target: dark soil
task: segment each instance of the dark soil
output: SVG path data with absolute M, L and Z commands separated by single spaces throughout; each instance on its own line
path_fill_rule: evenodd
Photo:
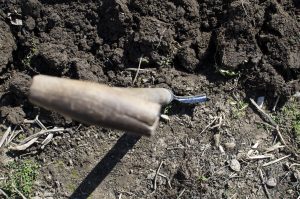
M 55 137 L 54 141 L 43 150 L 38 150 L 34 157 L 43 165 L 34 195 L 47 198 L 87 198 L 93 191 L 93 198 L 117 198 L 121 193 L 123 198 L 175 198 L 182 193 L 181 198 L 266 198 L 258 173 L 258 168 L 268 160 L 247 161 L 242 157 L 257 140 L 261 149 L 272 146 L 274 136 L 271 132 L 257 126 L 256 122 L 262 119 L 249 107 L 236 116 L 232 101 L 242 102 L 260 96 L 266 96 L 267 105 L 271 107 L 279 95 L 281 107 L 300 87 L 300 3 L 296 0 L 241 0 L 237 1 L 181 0 L 166 1 L 160 0 L 109 0 L 105 1 L 81 0 L 74 1 L 50 0 L 0 0 L 0 114 L 2 123 L 6 125 L 20 125 L 24 119 L 33 119 L 37 114 L 46 126 L 70 127 L 71 131 Z M 193 106 L 174 104 L 168 110 L 170 121 L 162 122 L 155 136 L 149 139 L 132 137 L 115 131 L 93 127 L 78 127 L 78 123 L 55 113 L 38 108 L 28 102 L 27 95 L 31 79 L 35 74 L 44 74 L 92 81 L 122 87 L 168 87 L 178 95 L 187 95 L 205 93 L 212 99 L 207 103 Z M 278 185 L 269 191 L 273 198 L 296 198 L 299 193 L 299 184 L 293 172 L 282 162 L 273 166 L 263 168 L 266 178 L 273 176 L 278 179 Z M 200 133 L 214 117 L 224 115 L 224 126 Z M 213 139 L 216 134 L 222 135 L 221 143 L 236 143 L 235 147 L 226 149 L 226 154 L 221 154 Z M 22 26 L 14 26 L 6 15 L 18 12 L 23 22 Z M 228 162 L 235 158 L 240 161 L 242 169 L 237 173 L 229 169 Z M 140 72 L 136 84 L 131 85 L 136 72 L 127 68 L 137 68 L 140 58 L 144 59 L 141 66 L 145 71 Z M 156 191 L 153 186 L 154 175 L 161 161 L 163 161 L 160 173 L 168 177 L 170 182 L 164 177 L 158 176 Z M 278 158 L 291 152 L 288 150 L 278 150 L 273 153 Z M 220 75 L 220 69 L 235 75 L 233 77 Z M 293 155 L 291 160 L 298 161 L 297 156 Z M 35 147 L 27 152 L 35 151 Z

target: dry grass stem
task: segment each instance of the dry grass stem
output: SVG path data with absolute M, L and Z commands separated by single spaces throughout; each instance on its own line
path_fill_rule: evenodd
M 268 153 L 280 148 L 284 148 L 286 146 L 281 145 L 279 141 L 278 143 L 277 143 L 274 145 L 266 149 L 265 148 L 265 153 Z
M 185 187 L 180 193 L 177 198 L 177 199 L 181 199 L 180 198 L 183 194 L 185 191 Z
M 292 155 L 289 155 L 282 157 L 278 159 L 271 161 L 262 165 L 264 167 L 274 164 L 283 160 L 291 156 Z
M 158 173 L 158 175 L 166 179 L 169 187 L 170 188 L 172 189 L 171 182 L 170 178 L 165 175 L 161 173 Z M 150 171 L 155 172 L 153 169 L 150 169 Z
M 275 103 L 272 109 L 273 112 L 275 112 L 280 98 L 279 95 L 276 99 Z
M 265 182 L 265 180 L 261 169 L 259 169 L 259 173 L 260 177 L 263 187 L 268 199 L 269 199 L 273 198 L 271 197 Z
M 14 186 L 15 191 L 19 194 L 19 197 L 20 195 L 22 199 L 27 199 L 18 189 Z
M 251 103 L 255 106 L 258 111 L 267 118 L 270 123 L 275 127 L 277 126 L 277 123 L 271 118 L 272 117 L 267 114 L 267 112 L 266 114 L 264 110 L 260 108 L 254 100 L 250 98 Z
M 45 146 L 50 143 L 53 138 L 54 134 L 52 133 L 48 134 L 48 135 L 44 140 L 42 143 L 41 149 L 44 149 Z
M 7 138 L 8 137 L 10 132 L 11 132 L 11 127 L 8 127 L 3 136 L 1 139 L 0 144 L 0 149 L 5 142 L 6 142 Z
M 55 127 L 52 129 L 46 130 L 42 130 L 37 133 L 34 134 L 24 139 L 20 144 L 22 144 L 26 143 L 31 140 L 37 137 L 41 137 L 39 136 L 49 133 L 56 132 L 60 132 L 66 130 L 63 128 L 59 128 Z
M 266 113 L 265 112 L 265 111 L 260 108 L 253 99 L 250 98 L 251 103 L 255 106 L 260 113 L 266 117 L 273 127 L 275 127 L 277 133 L 281 141 L 285 146 L 286 144 L 285 140 L 284 140 L 279 128 L 278 124 L 273 120 L 271 116 Z
M 202 134 L 204 132 L 214 124 L 217 119 L 219 119 L 219 117 L 213 117 L 215 118 L 211 121 L 213 122 L 211 122 L 199 133 Z
M 135 71 L 139 70 L 140 72 L 144 71 L 147 72 L 152 71 L 148 69 L 144 69 L 132 68 L 126 68 L 127 71 Z
M 19 133 L 24 132 L 24 131 L 22 128 L 21 130 L 13 131 L 10 136 L 6 143 L 6 147 L 7 146 L 13 141 L 15 137 L 19 135 Z
M 152 192 L 155 192 L 157 188 L 157 180 L 158 174 L 160 170 L 163 163 L 163 161 L 161 161 L 158 168 L 157 167 L 156 173 L 154 179 L 154 183 L 153 188 L 154 186 L 154 191 Z
M 263 155 L 259 155 L 249 156 L 246 158 L 249 160 L 253 160 L 264 159 L 269 158 L 273 159 L 274 157 L 274 155 L 272 154 L 267 154 Z
M 139 64 L 134 78 L 132 84 L 133 85 L 134 85 L 137 79 L 140 69 L 143 57 L 142 55 L 139 60 Z
M 2 194 L 5 198 L 9 199 L 10 198 L 0 187 L 0 197 Z
M 12 146 L 8 148 L 11 150 L 19 151 L 23 151 L 25 150 L 35 143 L 38 139 L 39 138 L 34 138 L 29 141 L 27 143 L 15 146 Z

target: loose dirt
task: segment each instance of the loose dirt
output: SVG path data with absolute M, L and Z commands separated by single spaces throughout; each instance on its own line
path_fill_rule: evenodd
M 1 123 L 6 126 L 22 126 L 27 136 L 39 128 L 33 125 L 23 124 L 24 119 L 34 119 L 38 114 L 42 123 L 48 127 L 58 126 L 68 128 L 64 134 L 55 134 L 53 141 L 42 150 L 38 144 L 21 153 L 3 153 L 2 157 L 7 156 L 17 159 L 33 158 L 42 166 L 32 197 L 40 198 L 145 198 L 267 198 L 259 174 L 261 168 L 266 180 L 276 178 L 277 184 L 267 189 L 272 198 L 295 198 L 299 196 L 300 174 L 293 164 L 299 160 L 291 126 L 277 119 L 288 147 L 272 151 L 275 159 L 291 154 L 289 158 L 267 167 L 261 166 L 272 159 L 248 160 L 246 155 L 254 144 L 258 142 L 258 148 L 254 150 L 255 155 L 264 154 L 264 150 L 277 142 L 275 130 L 262 124 L 263 120 L 248 99 L 265 95 L 266 109 L 272 108 L 279 96 L 278 110 L 284 106 L 299 88 L 300 66 L 300 3 L 296 0 L 240 0 L 236 1 L 182 0 L 165 1 L 161 0 L 122 0 L 96 1 L 28 0 L 14 1 L 0 0 L 0 109 Z M 84 126 L 58 114 L 38 108 L 28 102 L 27 95 L 31 79 L 37 73 L 91 81 L 124 87 L 169 87 L 176 95 L 189 95 L 205 93 L 211 98 L 207 103 L 190 106 L 174 103 L 163 111 L 171 120 L 161 121 L 155 136 L 150 138 L 139 138 L 108 129 Z M 14 26 L 7 17 L 9 13 L 20 14 L 23 26 Z M 127 69 L 136 68 L 142 58 L 141 70 L 135 84 L 132 84 L 136 71 Z M 287 120 L 280 112 L 271 114 Z M 230 165 L 237 160 L 240 165 Z

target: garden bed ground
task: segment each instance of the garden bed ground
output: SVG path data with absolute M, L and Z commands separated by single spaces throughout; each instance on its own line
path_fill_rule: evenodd
M 20 153 L 7 149 L 14 143 L 1 147 L 0 166 L 2 173 L 0 180 L 1 190 L 15 198 L 20 198 L 19 192 L 34 198 L 160 198 L 267 198 L 268 193 L 271 198 L 297 198 L 300 193 L 299 151 L 300 131 L 300 118 L 299 101 L 291 96 L 299 90 L 300 62 L 300 3 L 296 0 L 239 0 L 235 1 L 183 0 L 166 1 L 160 0 L 63 1 L 59 0 L 44 0 L 12 1 L 0 0 L 0 111 L 3 134 L 10 125 L 14 130 L 24 129 L 12 142 L 17 143 L 40 129 L 39 125 L 24 123 L 24 119 L 33 119 L 38 115 L 40 120 L 47 128 L 58 127 L 68 129 L 63 133 L 57 133 L 49 144 L 42 149 L 39 142 Z M 173 103 L 162 111 L 169 119 L 162 119 L 155 135 L 150 138 L 132 137 L 122 132 L 96 127 L 89 127 L 55 113 L 38 108 L 28 102 L 27 96 L 31 78 L 38 73 L 104 83 L 112 86 L 131 87 L 168 87 L 178 95 L 189 95 L 206 93 L 211 101 L 191 106 Z M 251 98 L 255 100 L 261 96 L 265 97 L 264 109 L 278 125 L 284 141 L 280 137 L 268 119 L 264 118 L 250 102 Z M 28 174 L 32 189 L 19 184 L 17 190 L 10 185 L 23 174 Z M 282 157 L 287 157 L 267 167 L 263 164 Z M 137 80 L 133 82 L 140 59 L 141 67 Z M 282 147 L 268 152 L 278 141 Z M 248 159 L 268 154 L 269 158 L 259 159 Z M 22 20 L 22 26 L 14 25 L 17 19 Z M 262 182 L 260 170 L 266 182 Z M 276 103 L 276 110 L 270 113 Z

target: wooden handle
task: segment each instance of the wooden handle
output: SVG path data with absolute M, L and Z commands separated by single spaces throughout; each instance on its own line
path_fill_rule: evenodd
M 170 90 L 163 88 L 124 88 L 114 87 L 112 88 L 118 90 L 121 92 L 125 92 L 129 94 L 130 95 L 135 96 L 139 98 L 145 99 L 145 100 L 149 101 L 163 105 L 166 105 L 170 103 L 173 99 L 173 95 Z
M 123 130 L 130 133 L 149 136 L 153 134 L 159 120 L 161 104 L 152 102 L 142 99 L 121 91 L 104 85 L 88 82 L 60 78 L 42 75 L 38 75 L 34 77 L 30 90 L 29 98 L 31 102 L 44 108 L 56 111 L 64 115 L 85 123 Z

